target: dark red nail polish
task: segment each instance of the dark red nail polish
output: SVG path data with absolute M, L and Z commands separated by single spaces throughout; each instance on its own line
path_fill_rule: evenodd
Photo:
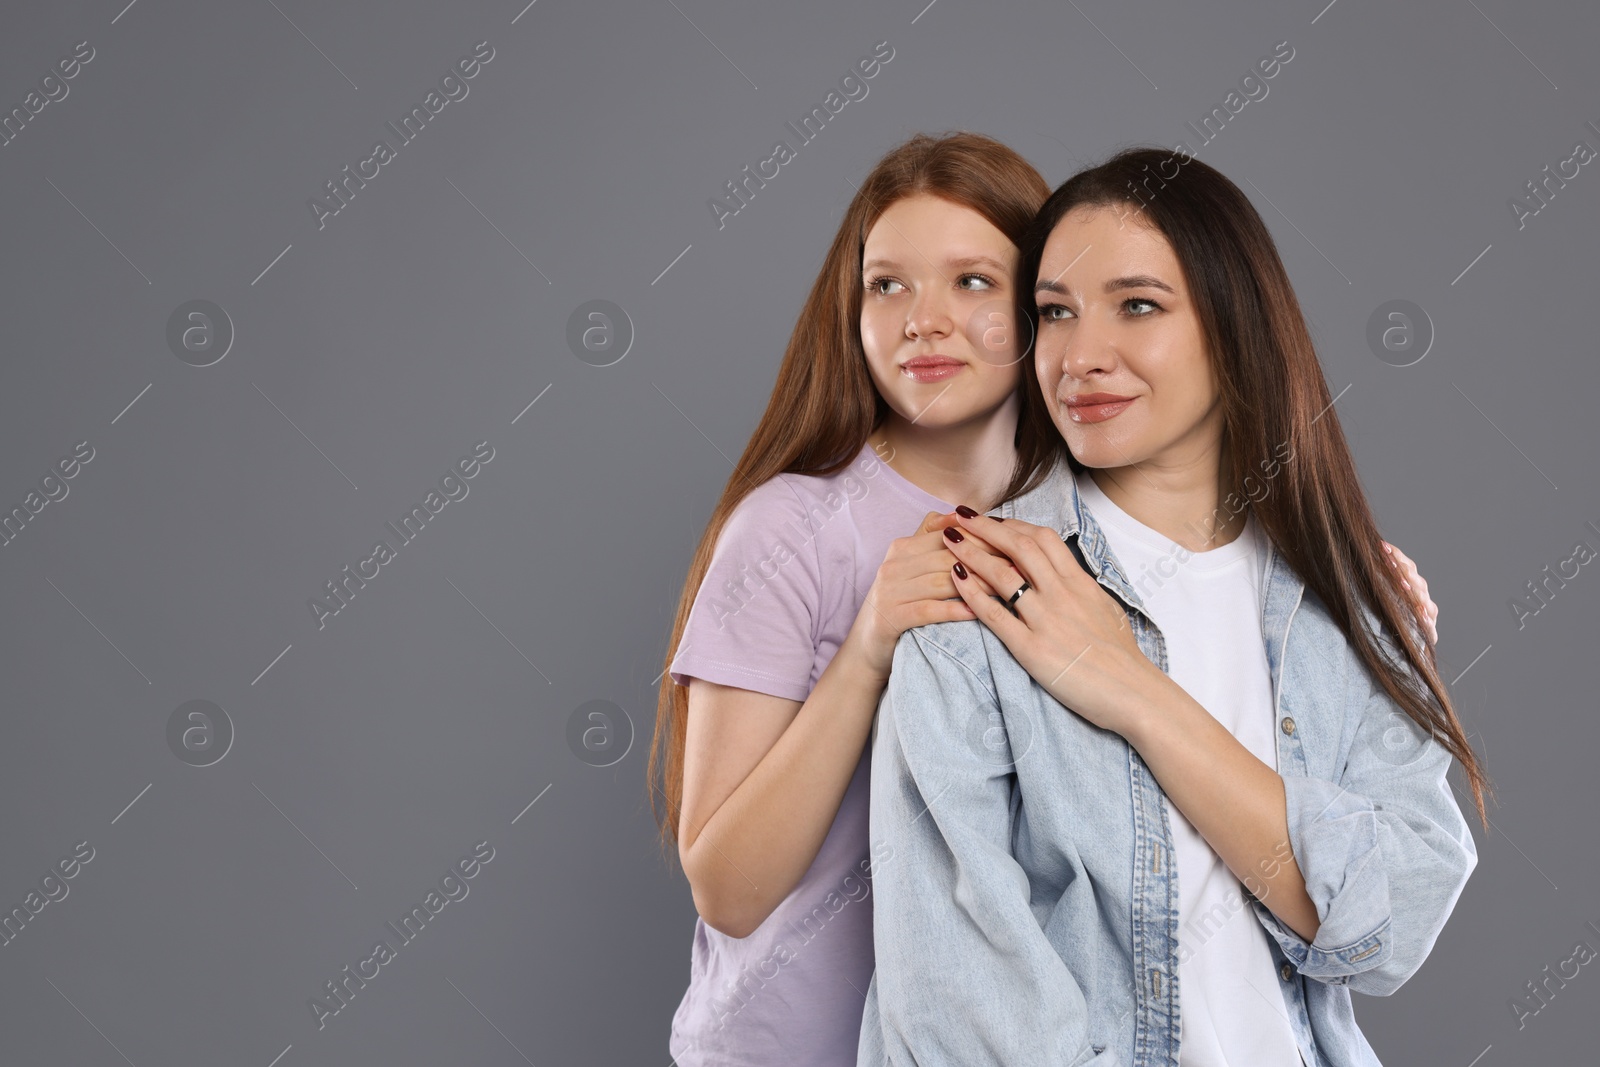
M 958 578 L 965 579 L 968 575 L 967 571 L 963 564 L 958 560 L 952 567 Z
M 955 509 L 956 512 L 964 517 L 971 518 L 979 515 L 976 511 L 963 504 L 958 504 Z
M 945 537 L 952 542 L 960 542 L 964 540 L 962 533 L 956 527 L 946 527 L 943 532 Z

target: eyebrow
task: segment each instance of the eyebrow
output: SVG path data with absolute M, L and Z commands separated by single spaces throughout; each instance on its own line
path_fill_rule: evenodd
M 1173 289 L 1156 277 L 1148 275 L 1133 275 L 1120 277 L 1108 280 L 1104 286 L 1104 292 L 1109 294 L 1123 289 L 1142 288 L 1152 288 L 1176 295 Z M 1052 279 L 1041 279 L 1035 287 L 1035 292 L 1049 292 L 1067 296 L 1070 291 L 1067 287 Z
M 1009 273 L 1009 268 L 992 257 L 982 254 L 948 258 L 943 265 L 951 267 L 967 267 L 983 265 L 1002 273 Z M 901 264 L 891 258 L 875 257 L 863 263 L 862 271 L 877 267 L 899 268 Z

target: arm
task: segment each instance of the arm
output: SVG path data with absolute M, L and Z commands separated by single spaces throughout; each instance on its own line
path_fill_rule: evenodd
M 1314 777 L 1278 774 L 1250 753 L 1191 698 L 1150 696 L 1142 705 L 1146 713 L 1128 736 L 1168 795 L 1247 887 L 1258 919 L 1304 976 L 1372 995 L 1392 994 L 1421 966 L 1476 863 L 1476 848 L 1446 779 L 1451 757 L 1369 677 L 1367 696 L 1344 774 L 1337 783 Z
M 875 851 L 881 840 L 889 857 L 874 869 L 877 1005 L 884 1045 L 891 1060 L 931 1067 L 986 1064 L 1063 1066 L 1089 1062 L 1088 1009 L 1082 990 L 1031 912 L 1029 878 L 1009 850 L 1020 798 L 1011 764 L 984 761 L 968 745 L 965 732 L 977 708 L 1000 709 L 988 682 L 938 645 L 959 630 L 932 627 L 908 631 L 898 642 L 873 746 L 871 820 Z
M 1375 684 L 1366 703 L 1346 769 L 1338 783 L 1302 776 L 1285 776 L 1289 836 L 1322 923 L 1309 943 L 1260 907 L 1254 909 L 1266 929 L 1305 976 L 1371 995 L 1391 995 L 1419 968 L 1433 946 L 1478 860 L 1475 844 L 1446 778 L 1452 757 Z
M 1260 759 L 1169 676 L 1152 665 L 1140 677 L 1149 690 L 1129 689 L 1128 702 L 1137 712 L 1125 734 L 1171 801 L 1231 870 L 1293 936 L 1317 937 L 1320 911 L 1310 894 L 1297 859 L 1301 854 L 1289 832 L 1285 779 Z
M 809 693 L 805 684 L 815 655 L 814 614 L 822 589 L 814 555 L 801 554 L 774 568 L 764 587 L 713 630 L 713 612 L 692 615 L 674 671 L 689 688 L 678 843 L 680 859 L 702 919 L 727 936 L 743 939 L 760 926 L 806 874 L 826 840 L 863 754 L 898 636 L 907 627 L 971 615 L 962 602 L 941 599 L 953 593 L 942 529 L 950 520 L 930 512 L 918 532 L 892 542 L 847 636 Z M 700 595 L 740 576 L 733 566 L 765 545 L 785 516 L 803 526 L 806 514 L 790 491 L 777 486 L 759 508 L 736 511 L 726 527 Z
M 699 913 L 709 925 L 733 938 L 746 937 L 756 929 L 799 882 L 816 857 L 832 825 L 865 746 L 884 678 L 857 650 L 857 642 L 847 639 L 803 702 L 697 679 L 690 679 L 679 853 Z

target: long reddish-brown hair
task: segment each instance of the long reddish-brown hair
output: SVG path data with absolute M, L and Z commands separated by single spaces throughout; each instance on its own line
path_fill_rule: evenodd
M 1487 822 L 1483 793 L 1493 789 L 1463 729 L 1398 574 L 1389 565 L 1371 509 L 1364 495 L 1305 320 L 1273 239 L 1249 199 L 1223 174 L 1186 154 L 1135 146 L 1071 177 L 1050 196 L 1020 244 L 1018 284 L 1021 313 L 1039 326 L 1034 290 L 1046 241 L 1057 224 L 1075 207 L 1103 207 L 1125 213 L 1123 218 L 1155 227 L 1173 247 L 1196 307 L 1218 384 L 1224 413 L 1223 484 L 1234 487 L 1283 557 L 1321 601 L 1383 690 L 1459 763 L 1471 786 L 1479 820 Z M 1247 491 L 1252 476 L 1268 490 L 1257 499 Z M 1290 457 L 1280 464 L 1272 456 L 1286 444 Z M 1380 635 L 1369 631 L 1368 612 L 1383 629 Z M 1037 376 L 1026 375 L 1039 400 Z M 1086 468 L 1069 454 L 1075 472 Z M 1276 470 L 1267 480 L 1253 474 Z
M 870 378 L 860 334 L 863 250 L 867 233 L 890 204 L 909 196 L 928 193 L 974 210 L 1017 244 L 1050 192 L 1048 184 L 1024 158 L 998 141 L 968 131 L 937 137 L 917 134 L 885 155 L 858 188 L 847 209 L 791 335 L 766 409 L 725 485 L 691 561 L 666 650 L 664 667 L 671 666 L 694 600 L 727 517 L 752 489 L 781 473 L 830 475 L 850 464 L 889 411 Z M 651 803 L 663 847 L 676 843 L 682 795 L 685 732 L 688 712 L 687 687 L 676 684 L 664 668 L 647 769 Z M 1002 499 L 1009 499 L 1038 485 L 1065 447 L 1029 369 L 1023 375 L 1016 441 L 1018 460 Z

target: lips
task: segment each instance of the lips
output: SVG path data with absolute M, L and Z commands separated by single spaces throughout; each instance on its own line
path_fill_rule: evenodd
M 965 365 L 961 360 L 936 354 L 914 356 L 901 364 L 902 373 L 916 381 L 924 383 L 939 381 L 953 376 L 961 371 Z
M 1069 419 L 1076 423 L 1098 423 L 1106 421 L 1122 413 L 1136 398 L 1107 393 L 1097 392 L 1077 394 L 1069 397 L 1064 401 Z

